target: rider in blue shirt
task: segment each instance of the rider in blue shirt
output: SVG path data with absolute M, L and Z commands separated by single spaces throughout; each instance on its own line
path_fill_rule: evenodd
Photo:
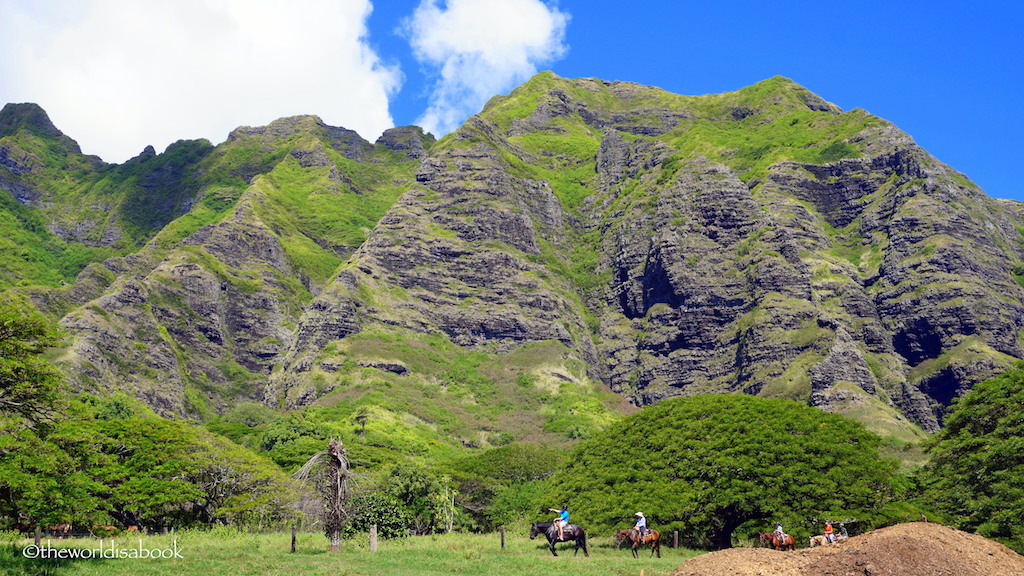
M 569 513 L 566 505 L 563 505 L 561 509 L 549 508 L 549 511 L 555 512 L 560 515 L 554 519 L 554 523 L 558 529 L 559 535 L 559 539 L 564 539 L 564 529 L 569 523 Z

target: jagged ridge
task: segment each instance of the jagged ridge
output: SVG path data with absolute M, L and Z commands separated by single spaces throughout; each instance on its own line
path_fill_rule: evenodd
M 134 161 L 159 183 L 160 214 L 188 213 L 168 224 L 146 220 L 138 230 L 159 230 L 142 251 L 86 268 L 72 288 L 29 291 L 36 302 L 62 320 L 76 338 L 63 360 L 79 386 L 128 389 L 168 415 L 225 409 L 233 398 L 261 397 L 270 405 L 299 406 L 329 395 L 352 397 L 353 388 L 383 377 L 394 385 L 410 372 L 407 346 L 456 353 L 419 335 L 432 335 L 500 361 L 526 346 L 553 345 L 562 352 L 521 369 L 526 383 L 539 390 L 559 381 L 588 389 L 602 383 L 640 405 L 683 393 L 736 392 L 788 397 L 858 417 L 877 430 L 913 439 L 916 426 L 936 430 L 944 406 L 976 382 L 1021 357 L 1022 291 L 1014 274 L 1022 259 L 1020 207 L 990 199 L 965 177 L 937 161 L 889 123 L 858 109 L 846 113 L 785 78 L 774 78 L 733 93 L 688 97 L 633 83 L 562 79 L 544 72 L 506 96 L 493 98 L 482 112 L 436 144 L 416 129 L 394 129 L 373 144 L 312 117 L 285 118 L 264 128 L 239 128 L 219 147 L 178 143 L 196 156 L 178 164 L 148 151 Z M 424 367 L 419 383 L 437 387 L 439 375 Z M 7 180 L 29 188 L 42 185 L 7 171 Z M 596 407 L 583 422 L 592 427 L 607 419 Z M 481 387 L 468 396 L 481 403 L 488 396 Z M 500 387 L 518 376 L 494 376 Z

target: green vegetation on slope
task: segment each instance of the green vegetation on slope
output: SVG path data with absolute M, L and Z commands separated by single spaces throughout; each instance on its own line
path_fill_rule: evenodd
M 377 221 L 404 190 L 402 184 L 412 179 L 415 164 L 388 150 L 377 150 L 372 158 L 357 162 L 343 157 L 329 148 L 323 152 L 332 160 L 325 166 L 302 167 L 296 159 L 287 157 L 275 166 L 257 185 L 262 193 L 257 211 L 261 219 L 279 235 L 286 252 L 295 266 L 321 284 L 334 274 L 345 257 L 361 245 Z
M 354 446 L 368 446 L 368 460 L 383 463 L 400 454 L 424 463 L 456 458 L 478 448 L 496 446 L 527 439 L 564 445 L 568 440 L 590 437 L 617 419 L 621 401 L 611 393 L 597 391 L 587 377 L 583 362 L 564 359 L 568 351 L 563 344 L 554 341 L 527 345 L 503 354 L 463 349 L 442 336 L 398 331 L 365 331 L 328 345 L 317 360 L 319 366 L 308 379 L 320 398 L 311 408 L 268 422 L 259 441 L 267 452 L 285 468 L 299 464 L 312 448 L 331 436 Z M 246 435 L 260 435 L 256 430 L 237 429 L 239 441 Z M 272 433 L 279 425 L 293 431 Z
M 1024 510 L 1024 463 L 1020 456 L 1024 449 L 1024 366 L 1019 364 L 1007 372 L 977 385 L 951 406 L 943 428 L 929 448 L 933 460 L 922 471 L 926 500 L 955 517 L 957 528 L 977 532 L 987 537 L 996 539 L 1024 554 L 1024 534 L 1020 520 Z

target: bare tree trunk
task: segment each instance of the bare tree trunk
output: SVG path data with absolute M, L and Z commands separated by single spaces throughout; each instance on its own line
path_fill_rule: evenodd
M 332 439 L 329 443 L 327 453 L 327 470 L 324 518 L 325 529 L 330 541 L 329 552 L 340 552 L 341 532 L 345 526 L 347 519 L 346 505 L 348 497 L 349 462 L 347 454 L 340 441 Z

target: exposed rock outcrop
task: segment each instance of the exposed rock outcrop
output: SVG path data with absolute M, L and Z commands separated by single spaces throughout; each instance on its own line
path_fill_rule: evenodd
M 313 115 L 280 119 L 265 127 L 236 129 L 225 144 L 179 143 L 171 154 L 141 156 L 131 162 L 140 186 L 160 214 L 190 213 L 206 221 L 189 229 L 183 221 L 141 251 L 88 268 L 76 289 L 34 293 L 35 302 L 57 314 L 75 338 L 67 358 L 83 388 L 106 382 L 133 391 L 165 413 L 194 413 L 203 402 L 218 410 L 232 394 L 286 406 L 307 405 L 342 380 L 341 367 L 327 349 L 367 330 L 441 335 L 455 345 L 493 353 L 553 340 L 568 349 L 561 362 L 584 364 L 589 375 L 639 405 L 678 395 L 736 392 L 793 398 L 833 411 L 875 411 L 886 426 L 937 430 L 945 407 L 968 388 L 1024 356 L 1019 336 L 1024 328 L 1024 291 L 1020 283 L 1024 208 L 989 198 L 964 176 L 937 161 L 891 124 L 859 110 L 844 112 L 787 79 L 775 78 L 735 93 L 687 98 L 633 83 L 562 79 L 545 72 L 506 96 L 497 97 L 456 131 L 438 142 L 417 127 L 392 128 L 371 145 L 347 129 L 327 126 Z M 52 229 L 84 245 L 109 245 L 138 227 L 162 230 L 163 223 L 120 217 L 100 225 L 83 214 Z M 14 145 L 0 146 L 1 183 L 18 198 L 38 204 L 45 196 L 28 175 L 36 164 Z M 396 375 L 409 368 L 382 357 L 372 367 Z M 112 213 L 134 205 L 131 197 L 104 206 Z

